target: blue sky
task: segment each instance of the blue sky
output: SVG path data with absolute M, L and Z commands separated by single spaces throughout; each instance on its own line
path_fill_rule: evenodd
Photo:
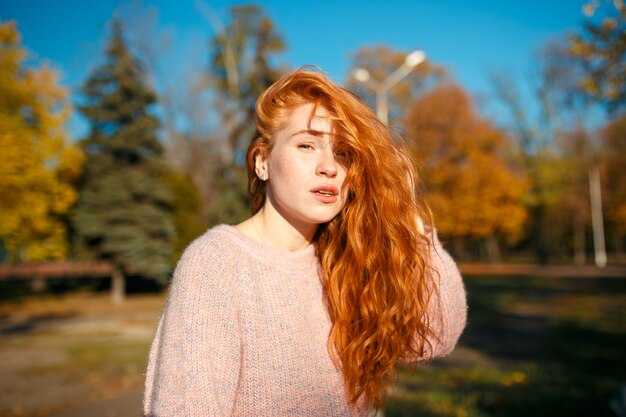
M 524 1 L 494 0 L 431 0 L 343 1 L 339 0 L 283 1 L 259 1 L 285 39 L 288 50 L 278 61 L 291 66 L 310 64 L 318 65 L 337 81 L 344 82 L 349 69 L 349 56 L 361 47 L 382 44 L 407 52 L 417 49 L 424 50 L 430 60 L 449 69 L 454 79 L 475 96 L 490 95 L 489 70 L 503 70 L 523 79 L 529 71 L 534 51 L 549 40 L 580 29 L 583 19 L 582 8 L 585 0 L 528 0 Z M 91 2 L 83 0 L 3 0 L 0 6 L 0 20 L 16 19 L 23 37 L 23 43 L 31 52 L 35 60 L 46 59 L 62 72 L 62 84 L 74 88 L 83 82 L 92 68 L 100 62 L 108 32 L 107 24 L 116 9 L 129 10 L 128 1 L 100 0 Z M 142 3 L 156 12 L 159 32 L 169 34 L 171 59 L 166 70 L 180 76 L 182 70 L 176 68 L 181 61 L 195 60 L 197 66 L 206 65 L 206 40 L 214 35 L 213 30 L 199 11 L 196 0 L 146 1 Z M 229 6 L 243 2 L 203 0 L 222 19 L 226 18 Z

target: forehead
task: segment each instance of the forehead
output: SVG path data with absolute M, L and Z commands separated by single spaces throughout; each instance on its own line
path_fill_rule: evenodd
M 332 133 L 332 121 L 329 112 L 322 106 L 317 106 L 313 103 L 308 103 L 297 107 L 290 112 L 284 125 L 282 130 L 292 131 L 307 130 L 311 130 L 326 133 Z

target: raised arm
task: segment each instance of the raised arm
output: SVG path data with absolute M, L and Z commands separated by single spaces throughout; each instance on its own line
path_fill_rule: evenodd
M 206 235 L 196 241 L 186 250 L 178 264 L 170 287 L 168 300 L 159 324 L 150 353 L 144 398 L 144 416 L 155 417 L 196 416 L 225 416 L 231 414 L 238 382 L 241 348 L 237 292 L 235 288 L 232 258 Z

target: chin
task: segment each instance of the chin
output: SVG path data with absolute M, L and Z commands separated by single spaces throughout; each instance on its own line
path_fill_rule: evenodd
M 312 204 L 306 204 L 290 207 L 286 206 L 276 205 L 277 211 L 285 220 L 294 225 L 313 225 L 315 226 L 327 223 L 334 219 L 342 210 L 343 204 L 332 204 L 326 205 Z
M 319 224 L 317 225 L 327 223 L 334 219 L 340 212 L 340 210 L 334 210 L 324 213 L 317 213 L 309 217 L 312 223 Z

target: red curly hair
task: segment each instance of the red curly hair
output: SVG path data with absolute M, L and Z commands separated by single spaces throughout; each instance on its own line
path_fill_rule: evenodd
M 247 154 L 249 189 L 253 214 L 261 209 L 265 200 L 265 182 L 258 180 L 254 169 L 256 156 L 267 157 L 271 151 L 275 135 L 284 125 L 292 111 L 299 106 L 310 103 L 323 108 L 330 114 L 335 134 L 333 145 L 339 161 L 346 166 L 347 173 L 344 185 L 348 199 L 342 211 L 330 222 L 319 226 L 314 238 L 314 242 L 321 267 L 332 327 L 328 342 L 330 355 L 343 374 L 348 400 L 355 405 L 366 407 L 381 406 L 384 396 L 384 386 L 397 380 L 396 364 L 427 357 L 431 350 L 428 338 L 431 334 L 426 308 L 430 297 L 428 240 L 421 232 L 417 219 L 424 219 L 429 230 L 431 213 L 417 188 L 417 173 L 407 154 L 398 144 L 390 130 L 381 123 L 365 104 L 348 91 L 334 84 L 322 73 L 300 69 L 288 74 L 268 88 L 258 99 L 256 109 L 258 137 L 252 141 Z

